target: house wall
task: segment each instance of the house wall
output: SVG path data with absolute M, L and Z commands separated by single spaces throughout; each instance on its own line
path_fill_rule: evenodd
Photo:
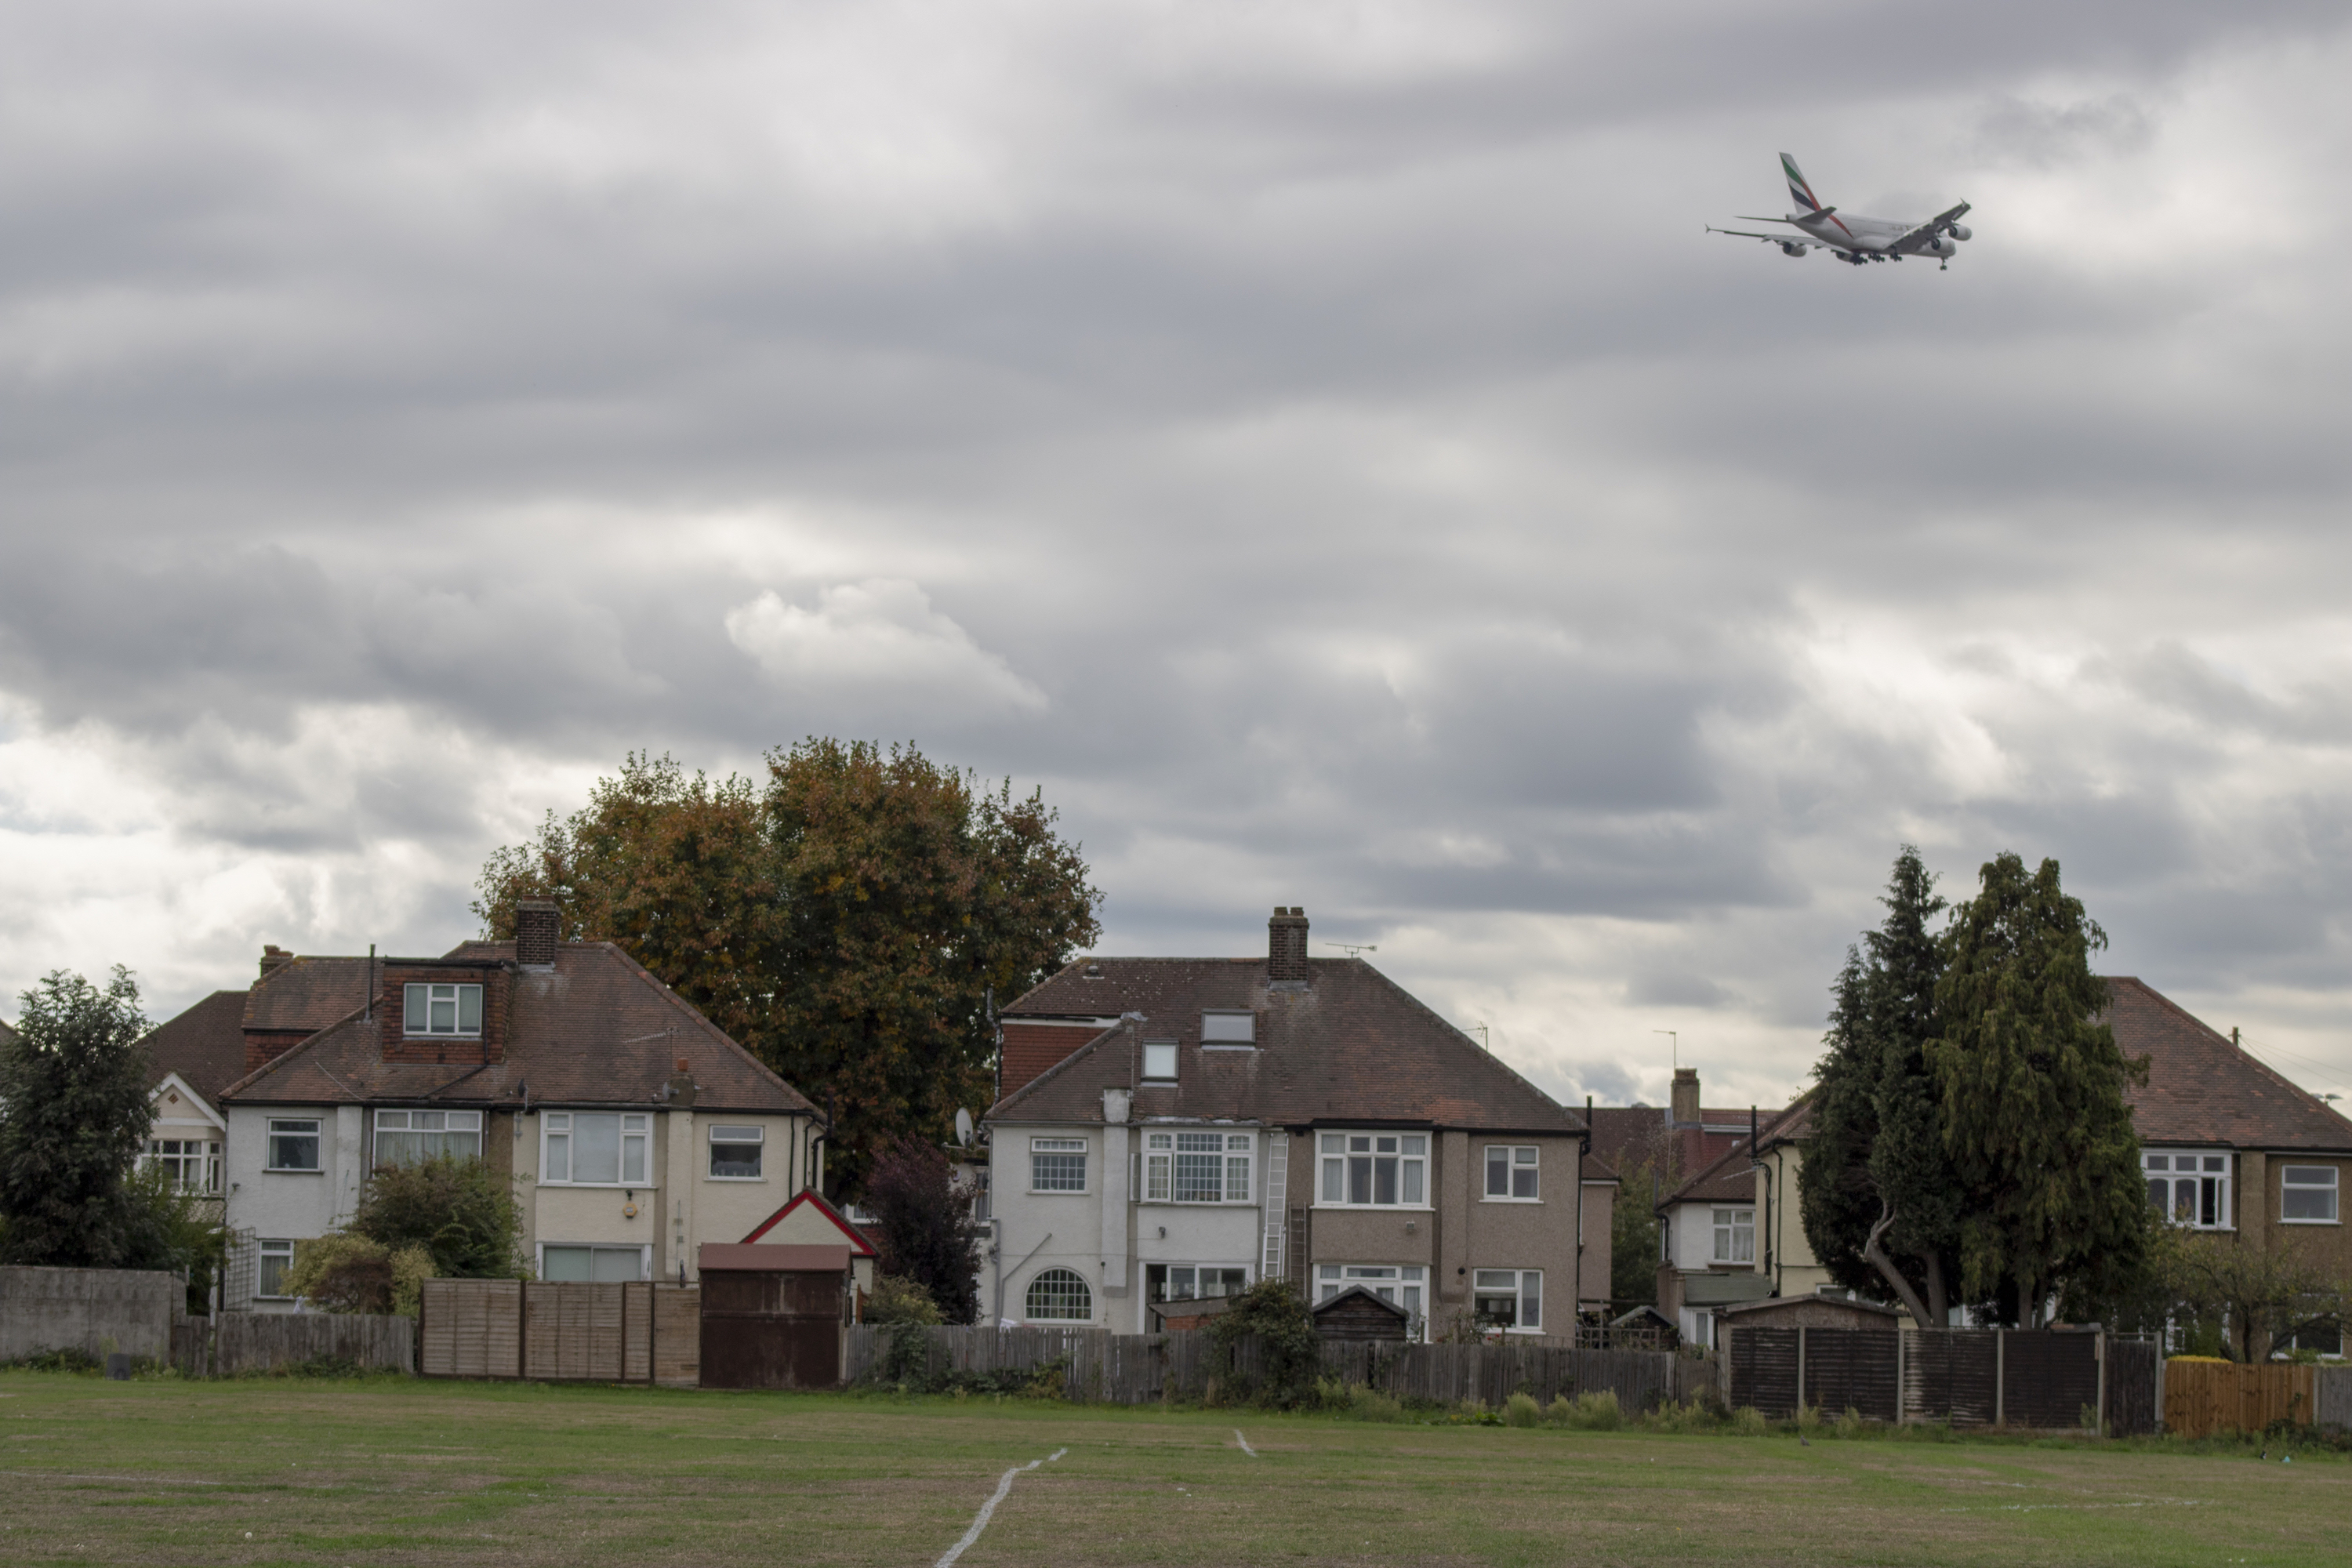
M 2324 1262 L 2337 1279 L 2352 1279 L 2352 1227 L 2346 1225 L 2347 1211 L 2352 1211 L 2352 1158 L 2300 1154 L 2288 1152 L 2252 1152 L 2241 1153 L 2237 1215 L 2242 1241 L 2269 1245 L 2291 1243 Z M 2336 1171 L 2338 1218 L 2334 1224 L 2288 1223 L 2284 1219 L 2284 1165 L 2331 1167 Z
M 226 1121 L 174 1075 L 168 1075 L 152 1097 L 153 1113 L 148 1134 L 150 1140 L 193 1141 L 222 1144 L 221 1192 L 226 1192 Z
M 1785 1297 L 1806 1296 L 1832 1282 L 1829 1271 L 1816 1261 L 1802 1225 L 1799 1180 L 1802 1157 L 1797 1146 L 1784 1143 L 1772 1148 L 1764 1154 L 1764 1169 L 1757 1173 L 1759 1235 L 1759 1268 L 1769 1265 L 1779 1293 Z M 1768 1236 L 1770 1243 L 1769 1257 L 1762 1255 L 1762 1242 Z M 1769 1227 L 1765 1210 L 1769 1197 Z
M 1613 1209 L 1619 1194 L 1615 1183 L 1588 1182 L 1584 1187 L 1580 1301 L 1594 1306 L 1607 1305 L 1613 1296 Z
M 1104 1181 L 1102 1128 L 1087 1125 L 1003 1124 L 992 1131 L 992 1206 L 997 1221 L 997 1258 L 984 1284 L 989 1295 L 982 1308 L 1017 1323 L 1025 1321 L 1024 1300 L 1029 1283 L 1041 1272 L 1054 1267 L 1069 1268 L 1090 1284 L 1094 1324 L 1109 1323 L 1100 1248 Z M 1031 1193 L 1030 1139 L 1034 1136 L 1079 1139 L 1087 1144 L 1087 1190 L 1083 1194 Z
M 310 1241 L 339 1226 L 353 1211 L 363 1175 L 364 1117 L 359 1107 L 234 1107 L 228 1110 L 224 1186 L 226 1224 L 232 1229 L 252 1231 L 257 1240 Z M 270 1172 L 265 1169 L 271 1119 L 314 1118 L 321 1123 L 319 1173 Z M 252 1307 L 257 1311 L 293 1310 L 292 1302 L 257 1299 Z

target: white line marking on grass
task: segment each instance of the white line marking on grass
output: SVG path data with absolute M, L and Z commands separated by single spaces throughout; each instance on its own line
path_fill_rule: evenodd
M 1240 1429 L 1235 1429 L 1234 1434 L 1237 1442 L 1244 1453 L 1254 1458 L 1258 1457 L 1255 1450 L 1250 1446 Z
M 968 1531 L 935 1564 L 935 1568 L 951 1568 L 964 1552 L 975 1543 L 997 1507 L 1008 1495 L 1015 1477 L 1022 1472 L 1037 1468 L 1041 1464 L 1060 1459 L 1068 1450 L 1065 1447 L 1042 1460 L 1034 1460 L 1024 1466 L 1016 1466 L 1004 1472 L 992 1496 L 984 1502 Z

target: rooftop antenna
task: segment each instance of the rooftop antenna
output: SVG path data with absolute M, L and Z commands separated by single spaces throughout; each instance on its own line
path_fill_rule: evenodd
M 1491 1054 L 1491 1045 L 1489 1036 L 1489 1026 L 1484 1022 L 1465 1026 L 1465 1033 L 1475 1031 L 1480 1038 L 1483 1049 Z
M 1678 1068 L 1678 1031 L 1667 1029 L 1653 1029 L 1652 1034 L 1666 1034 L 1670 1038 L 1670 1060 L 1673 1067 Z
M 1349 959 L 1354 959 L 1363 952 L 1379 951 L 1376 944 L 1353 944 L 1339 942 L 1326 941 L 1325 944 L 1341 949 Z

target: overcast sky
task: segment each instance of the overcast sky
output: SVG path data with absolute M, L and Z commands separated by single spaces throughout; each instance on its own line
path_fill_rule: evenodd
M 915 741 L 930 755 L 1046 791 L 1108 893 L 1106 952 L 1255 952 L 1272 906 L 1295 902 L 1559 1096 L 1662 1100 L 1672 1028 L 1715 1105 L 1784 1100 L 1816 1057 L 1828 984 L 1906 838 L 1962 894 L 1993 852 L 2053 857 L 2114 941 L 2103 967 L 2140 975 L 2318 1090 L 2352 1088 L 2352 532 L 2346 530 L 2352 41 L 2340 4 L 1881 5 L 1248 3 L 303 5 L 13 6 L 0 33 L 0 995 L 56 967 L 132 966 L 157 1016 L 251 977 L 259 949 L 440 951 L 474 931 L 465 907 L 483 858 L 640 748 L 722 772 L 810 732 Z M 1974 202 L 1959 258 L 1853 268 L 1701 230 L 1786 207 L 1781 150 L 1842 209 L 1902 218 Z

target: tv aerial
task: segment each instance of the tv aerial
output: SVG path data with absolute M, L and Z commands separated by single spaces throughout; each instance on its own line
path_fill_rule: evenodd
M 1377 944 L 1354 944 L 1326 940 L 1325 945 L 1332 946 L 1342 950 L 1346 956 L 1351 959 L 1357 958 L 1360 953 L 1378 952 Z

